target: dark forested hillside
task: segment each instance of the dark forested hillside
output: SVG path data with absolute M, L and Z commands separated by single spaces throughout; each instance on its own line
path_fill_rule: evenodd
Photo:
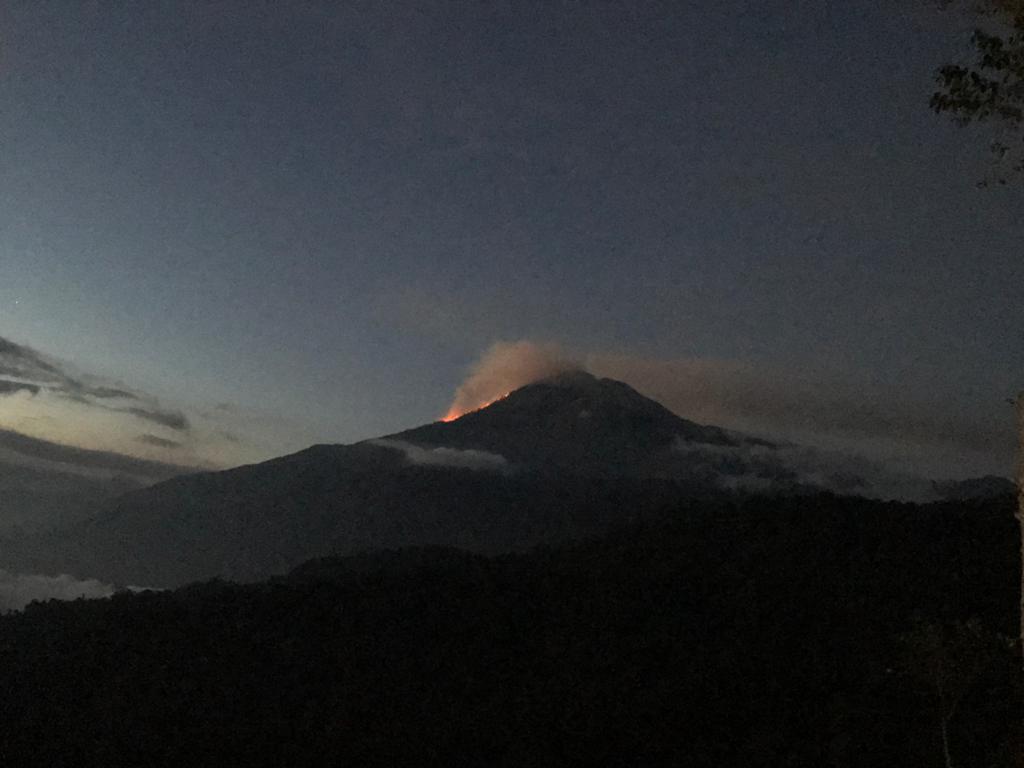
M 4 765 L 445 765 L 943 766 L 942 721 L 957 766 L 1010 766 L 1019 747 L 1020 662 L 1002 636 L 1014 632 L 1017 553 L 1010 500 L 913 507 L 820 495 L 800 499 L 705 503 L 677 510 L 667 519 L 632 524 L 588 542 L 491 559 L 447 549 L 402 551 L 312 562 L 269 584 L 240 586 L 215 581 L 164 593 L 123 594 L 105 601 L 36 605 L 0 621 L 0 758 Z
M 120 584 L 171 587 L 215 577 L 255 582 L 287 571 L 312 557 L 353 554 L 369 549 L 411 546 L 449 546 L 491 554 L 556 542 L 597 532 L 631 516 L 663 511 L 701 489 L 673 482 L 630 478 L 573 476 L 568 474 L 482 472 L 464 468 L 406 464 L 398 451 L 363 443 L 355 446 L 318 446 L 274 461 L 224 472 L 191 475 L 119 498 L 101 516 L 52 535 L 0 543 L 7 568 L 28 573 L 70 572 Z

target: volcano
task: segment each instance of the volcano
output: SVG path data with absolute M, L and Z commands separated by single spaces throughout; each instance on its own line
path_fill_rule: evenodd
M 623 383 L 578 371 L 559 375 L 523 387 L 481 409 L 451 421 L 440 421 L 386 437 L 426 448 L 484 451 L 502 457 L 515 467 L 535 471 L 550 471 L 623 476 L 664 477 L 688 475 L 677 450 L 680 446 L 736 447 L 745 440 L 716 427 L 700 425 L 682 418 Z
M 168 587 L 211 577 L 253 582 L 286 571 L 310 558 L 408 546 L 443 546 L 494 554 L 590 535 L 637 516 L 677 509 L 685 499 L 724 492 L 744 477 L 789 488 L 798 480 L 776 457 L 775 445 L 683 419 L 623 383 L 576 372 L 532 383 L 482 409 L 448 422 L 438 422 L 352 445 L 320 445 L 257 465 L 180 477 L 118 497 L 85 522 L 44 536 L 3 543 L 7 567 L 29 572 L 70 572 L 116 583 Z

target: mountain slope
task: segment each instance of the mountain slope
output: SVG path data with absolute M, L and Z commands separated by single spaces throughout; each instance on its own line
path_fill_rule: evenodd
M 9 542 L 4 549 L 8 569 L 38 573 L 69 572 L 115 583 L 167 587 L 216 576 L 242 581 L 257 580 L 286 570 L 310 558 L 402 546 L 450 546 L 491 554 L 591 534 L 633 514 L 662 510 L 689 492 L 677 483 L 629 478 L 601 478 L 521 472 L 497 472 L 409 463 L 399 450 L 368 444 L 350 446 L 317 446 L 287 457 L 230 471 L 182 477 L 120 498 L 94 519 L 52 536 Z
M 30 437 L 13 431 L 0 429 L 0 532 L 16 528 L 28 531 L 40 531 L 56 526 L 67 526 L 96 514 L 105 503 L 123 494 L 194 470 L 190 468 L 140 459 L 109 452 L 85 450 Z
M 685 474 L 685 464 L 674 451 L 681 444 L 697 444 L 715 447 L 736 446 L 742 441 L 718 428 L 699 425 L 680 417 L 620 382 L 575 371 L 531 384 L 480 410 L 467 414 L 452 422 L 438 422 L 389 436 L 418 445 L 481 450 L 501 455 L 512 464 L 534 470 L 567 470 L 577 473 L 667 477 Z
M 593 534 L 627 518 L 651 514 L 695 495 L 715 495 L 748 482 L 777 491 L 807 490 L 799 475 L 786 467 L 776 446 L 684 420 L 623 384 L 577 372 L 528 385 L 485 408 L 450 423 L 436 423 L 355 445 L 323 445 L 253 466 L 181 477 L 119 497 L 88 522 L 51 535 L 0 543 L 0 564 L 9 570 L 37 573 L 67 572 L 115 583 L 164 587 L 215 576 L 248 582 L 279 573 L 311 558 L 399 546 L 453 546 L 480 553 L 497 553 Z

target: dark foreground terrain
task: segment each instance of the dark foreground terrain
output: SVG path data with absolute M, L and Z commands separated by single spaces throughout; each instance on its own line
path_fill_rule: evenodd
M 313 562 L 272 583 L 242 586 L 215 581 L 164 593 L 122 594 L 106 601 L 39 604 L 0 620 L 0 762 L 5 766 L 599 765 L 788 766 L 944 766 L 943 734 L 956 767 L 1020 765 L 1021 690 L 1017 650 L 1002 639 L 1015 633 L 1019 562 L 1012 500 L 919 507 L 824 496 L 703 503 L 592 541 L 494 559 L 448 550 L 412 550 Z

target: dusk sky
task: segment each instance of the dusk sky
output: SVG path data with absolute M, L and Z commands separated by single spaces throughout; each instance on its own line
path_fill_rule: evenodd
M 185 463 L 223 466 L 270 457 L 317 442 L 351 442 L 439 418 L 476 361 L 530 367 L 538 359 L 567 358 L 630 383 L 690 418 L 867 454 L 919 472 L 954 475 L 1012 471 L 1013 410 L 1005 401 L 1024 386 L 1024 182 L 978 190 L 989 164 L 983 133 L 958 128 L 927 109 L 937 65 L 964 54 L 974 19 L 915 2 L 553 2 L 549 3 L 59 2 L 8 0 L 0 16 L 0 375 L 0 426 L 51 440 Z

